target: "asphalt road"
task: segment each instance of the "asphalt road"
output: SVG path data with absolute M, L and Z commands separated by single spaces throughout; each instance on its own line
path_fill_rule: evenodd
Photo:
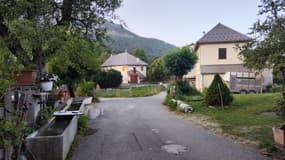
M 101 110 L 101 115 L 96 119 L 90 120 L 90 128 L 97 130 L 82 139 L 76 148 L 71 159 L 74 160 L 177 160 L 260 160 L 265 159 L 256 149 L 227 140 L 219 136 L 212 134 L 208 131 L 202 128 L 195 126 L 191 122 L 179 119 L 175 116 L 168 112 L 162 104 L 165 94 L 165 92 L 155 96 L 140 98 L 125 98 L 103 99 L 97 105 Z

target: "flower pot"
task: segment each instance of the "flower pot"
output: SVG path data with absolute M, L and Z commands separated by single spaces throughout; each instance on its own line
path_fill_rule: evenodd
M 275 144 L 281 147 L 285 147 L 285 125 L 284 125 L 280 127 L 273 127 L 272 130 L 273 130 L 274 142 Z
M 51 91 L 53 86 L 53 81 L 45 81 L 47 82 L 42 82 L 40 83 L 42 90 L 47 91 Z
M 27 71 L 22 71 L 18 74 L 17 74 L 15 78 L 18 84 L 22 84 L 26 85 L 33 84 L 35 81 L 37 77 L 37 71 L 35 70 L 25 70 Z

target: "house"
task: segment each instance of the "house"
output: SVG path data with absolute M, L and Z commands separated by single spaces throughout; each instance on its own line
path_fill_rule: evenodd
M 186 78 L 189 78 L 195 85 L 198 90 L 202 91 L 204 88 L 209 87 L 216 73 L 220 74 L 224 80 L 227 72 L 251 72 L 251 70 L 244 67 L 242 59 L 239 55 L 240 50 L 237 47 L 237 45 L 242 46 L 251 39 L 249 37 L 230 28 L 220 23 L 212 29 L 196 42 L 194 49 L 197 55 L 198 60 L 193 70 L 186 75 Z M 263 84 L 266 85 L 272 83 L 272 71 L 267 69 L 262 72 L 263 77 Z
M 122 78 L 122 83 L 139 83 L 145 80 L 147 76 L 147 68 L 148 64 L 147 63 L 132 55 L 125 51 L 126 52 L 114 55 L 111 54 L 111 55 L 101 66 L 102 69 L 107 70 L 113 69 L 118 71 L 121 72 Z

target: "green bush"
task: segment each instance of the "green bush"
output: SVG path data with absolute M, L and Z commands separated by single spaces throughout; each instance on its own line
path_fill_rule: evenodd
M 231 104 L 233 100 L 233 96 L 232 96 L 230 91 L 228 87 L 224 84 L 219 74 L 216 74 L 213 81 L 212 82 L 210 86 L 205 93 L 205 101 L 208 106 L 221 106 L 221 96 L 222 98 L 223 105 L 229 105 Z
M 83 115 L 79 117 L 78 124 L 78 132 L 80 135 L 84 135 L 86 132 L 88 128 L 88 119 L 89 121 L 88 116 Z
M 40 128 L 41 126 L 45 125 L 52 116 L 52 115 L 55 110 L 53 106 L 48 106 L 46 107 L 42 110 L 40 112 L 37 118 L 36 123 L 37 124 L 36 128 Z
M 101 88 L 115 88 L 119 87 L 122 82 L 122 76 L 120 72 L 113 69 L 107 71 L 100 71 L 98 80 L 98 84 L 99 84 Z
M 177 108 L 177 103 L 172 101 L 172 98 L 168 95 L 167 95 L 163 103 L 165 106 L 166 104 L 167 108 L 168 106 L 171 111 L 175 111 Z
M 78 84 L 78 86 L 76 90 L 76 96 L 93 96 L 93 90 L 95 85 L 94 82 L 89 81 L 85 81 L 86 80 L 82 81 L 82 82 Z
M 177 98 L 184 96 L 200 95 L 200 92 L 194 87 L 190 86 L 189 81 L 185 80 L 183 81 L 175 81 L 169 84 L 168 93 L 169 95 L 170 93 L 170 87 L 176 86 L 175 87 L 175 92 L 173 96 Z

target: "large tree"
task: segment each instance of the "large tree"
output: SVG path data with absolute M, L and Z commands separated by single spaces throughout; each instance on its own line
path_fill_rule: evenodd
M 77 36 L 73 34 L 66 37 L 66 41 L 56 53 L 50 60 L 47 65 L 48 70 L 59 76 L 59 78 L 63 83 L 67 84 L 69 90 L 72 97 L 74 96 L 74 86 L 78 83 L 83 80 L 93 80 L 93 76 L 99 67 L 101 61 L 100 56 L 101 52 L 104 52 L 105 48 L 100 45 L 100 43 L 94 43 L 96 42 L 91 43 L 85 40 L 78 35 Z
M 164 60 L 161 56 L 160 58 L 156 58 L 151 64 L 148 70 L 148 76 L 149 80 L 154 81 L 162 81 L 166 78 L 167 74 L 167 69 L 166 69 Z
M 244 61 L 245 66 L 259 70 L 266 68 L 272 68 L 279 72 L 281 76 L 283 87 L 283 98 L 285 103 L 285 13 L 285 0 L 261 0 L 261 5 L 259 5 L 259 14 L 266 18 L 263 21 L 259 20 L 254 24 L 252 28 L 252 34 L 258 37 L 247 44 L 247 45 L 243 46 L 242 50 L 240 54 Z
M 38 69 L 42 70 L 44 64 L 47 60 L 46 57 L 49 57 L 57 51 L 61 46 L 61 42 L 65 40 L 65 37 L 59 37 L 57 32 L 61 31 L 64 33 L 69 30 L 70 34 L 79 32 L 87 38 L 92 37 L 99 41 L 105 38 L 105 34 L 106 30 L 102 26 L 107 20 L 111 20 L 118 17 L 113 12 L 121 5 L 121 0 L 88 0 L 84 1 L 66 0 L 18 0 L 0 0 L 0 39 L 8 50 L 12 54 L 24 65 L 28 65 L 32 63 L 37 65 Z
M 189 46 L 185 46 L 181 48 L 177 48 L 170 51 L 164 56 L 165 64 L 166 68 L 170 71 L 170 73 L 176 76 L 178 80 L 182 80 L 183 75 L 184 75 L 193 68 L 197 60 L 197 57 L 193 50 L 191 50 Z

